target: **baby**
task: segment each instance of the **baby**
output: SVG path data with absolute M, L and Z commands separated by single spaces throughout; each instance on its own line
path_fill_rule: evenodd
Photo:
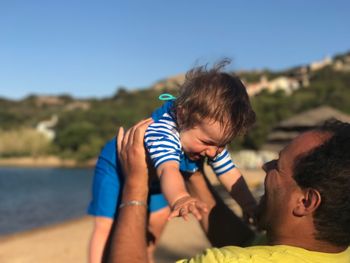
M 187 73 L 185 82 L 180 89 L 180 94 L 178 98 L 173 98 L 152 114 L 154 122 L 148 128 L 145 135 L 145 145 L 160 180 L 161 189 L 172 211 L 169 217 L 183 216 L 186 220 L 188 213 L 198 214 L 196 199 L 192 198 L 187 191 L 181 172 L 192 173 L 198 169 L 198 161 L 206 157 L 209 163 L 221 182 L 239 204 L 246 215 L 251 218 L 256 204 L 238 168 L 234 165 L 228 152 L 225 147 L 234 137 L 245 132 L 253 123 L 255 119 L 255 114 L 252 110 L 246 90 L 239 78 L 220 71 L 225 66 L 225 61 L 208 71 L 205 67 L 195 68 Z
M 256 204 L 244 180 L 239 171 L 233 163 L 225 147 L 236 135 L 244 133 L 253 123 L 255 119 L 255 115 L 251 107 L 245 87 L 237 77 L 221 72 L 226 63 L 224 62 L 209 70 L 204 67 L 195 68 L 187 73 L 185 82 L 182 86 L 178 98 L 170 100 L 152 114 L 154 122 L 149 127 L 145 136 L 145 144 L 160 181 L 155 179 L 151 182 L 147 207 L 149 212 L 148 229 L 151 234 L 148 249 L 150 260 L 156 243 L 159 238 L 167 218 L 179 216 L 186 218 L 190 212 L 200 219 L 201 203 L 189 195 L 186 189 L 182 175 L 189 176 L 197 170 L 203 158 L 208 158 L 209 163 L 222 183 L 240 205 L 247 216 L 252 216 Z M 92 191 L 92 199 L 87 212 L 94 217 L 94 227 L 90 243 L 89 262 L 101 262 L 103 253 L 114 220 L 118 220 L 118 209 L 123 186 L 123 178 L 116 147 L 116 137 L 105 144 L 100 154 L 96 165 Z M 171 208 L 170 217 L 168 203 Z

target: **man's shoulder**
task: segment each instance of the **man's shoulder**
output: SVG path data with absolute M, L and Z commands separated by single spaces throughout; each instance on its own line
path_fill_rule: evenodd
M 107 159 L 111 161 L 115 161 L 116 157 L 117 148 L 116 141 L 116 137 L 114 137 L 106 143 L 102 149 L 100 154 L 99 157 L 101 158 Z
M 350 249 L 348 249 L 343 252 L 335 254 L 310 251 L 300 248 L 282 245 L 276 246 L 254 246 L 245 248 L 233 246 L 229 246 L 221 248 L 214 248 L 208 249 L 203 253 L 190 260 L 178 261 L 181 262 L 193 262 L 191 263 L 199 262 L 203 263 L 210 262 L 247 262 L 245 263 L 254 262 L 283 262 L 287 263 L 292 262 L 316 262 L 320 263 L 325 262 L 350 262 Z
M 165 115 L 163 114 L 167 114 L 172 118 L 174 117 L 173 114 L 174 101 L 173 100 L 165 102 L 161 107 L 160 107 L 155 110 L 152 114 L 152 119 L 155 121 L 157 121 Z

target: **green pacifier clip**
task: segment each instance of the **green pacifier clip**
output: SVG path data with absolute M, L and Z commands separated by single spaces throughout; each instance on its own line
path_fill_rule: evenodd
M 164 93 L 159 96 L 159 100 L 163 101 L 174 100 L 177 98 L 175 97 L 171 94 L 167 93 Z

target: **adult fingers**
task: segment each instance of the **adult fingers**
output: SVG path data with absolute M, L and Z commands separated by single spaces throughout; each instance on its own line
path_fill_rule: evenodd
M 121 152 L 122 156 L 124 154 L 126 154 L 126 150 L 128 149 L 128 144 L 131 130 L 129 128 L 124 134 L 123 139 L 122 137 L 121 148 Z
M 137 144 L 142 142 L 143 144 L 144 139 L 144 135 L 148 127 L 148 126 L 154 121 L 150 118 L 139 123 L 139 124 L 136 128 L 134 135 L 134 142 Z
M 125 128 L 121 127 L 118 129 L 117 140 L 117 149 L 118 155 L 119 157 L 122 149 L 122 143 L 124 136 L 124 129 Z
M 144 132 L 140 134 L 142 135 L 142 140 L 143 142 L 143 137 L 144 133 L 148 126 L 149 125 L 145 126 L 146 125 L 144 124 L 148 122 L 150 118 L 144 120 L 142 120 L 137 123 L 131 128 L 130 129 L 130 138 L 128 138 L 128 144 L 131 146 L 134 142 L 135 144 L 135 134 L 137 133 L 140 135 L 137 137 L 141 137 L 139 132 L 138 131 L 141 127 L 141 133 L 142 131 Z

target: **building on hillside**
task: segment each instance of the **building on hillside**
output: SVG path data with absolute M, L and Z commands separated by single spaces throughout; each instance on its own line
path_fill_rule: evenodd
M 347 55 L 341 59 L 336 59 L 333 65 L 333 69 L 337 71 L 349 72 L 350 70 L 350 55 Z
M 256 83 L 246 83 L 247 91 L 247 92 L 249 96 L 253 96 L 259 93 L 263 90 L 267 90 L 270 92 L 275 92 L 278 90 L 282 90 L 288 95 L 289 95 L 300 87 L 300 82 L 296 79 L 283 76 L 278 77 L 269 81 L 267 80 L 266 76 L 263 75 L 260 79 L 260 81 Z
M 251 83 L 244 83 L 247 89 L 247 92 L 249 96 L 253 96 L 259 93 L 263 90 L 267 88 L 269 83 L 266 76 L 264 75 L 262 75 L 259 82 Z
M 332 64 L 332 58 L 328 56 L 326 57 L 322 60 L 313 62 L 309 65 L 311 71 L 316 71 L 321 69 Z
M 292 74 L 292 77 L 300 83 L 298 84 L 302 87 L 307 87 L 310 85 L 309 74 L 309 70 L 308 66 L 303 66 L 296 68 Z
M 271 92 L 275 92 L 278 90 L 282 90 L 288 95 L 289 95 L 300 87 L 300 86 L 298 81 L 294 79 L 282 76 L 274 79 L 269 82 L 268 87 L 267 89 Z
M 279 123 L 272 131 L 269 135 L 266 143 L 263 147 L 264 150 L 273 151 L 279 151 L 289 143 L 293 139 L 301 133 L 314 128 L 320 125 L 326 121 L 336 119 L 341 121 L 350 123 L 350 115 L 345 114 L 335 109 L 328 106 L 322 106 L 299 114 Z

